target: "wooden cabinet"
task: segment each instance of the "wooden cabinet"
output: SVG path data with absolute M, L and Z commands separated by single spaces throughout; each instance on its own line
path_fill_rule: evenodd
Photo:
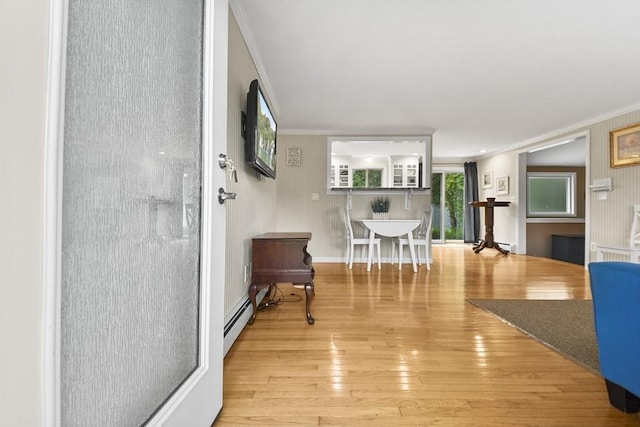
M 393 160 L 393 168 L 392 187 L 407 187 L 409 188 L 418 187 L 418 158 L 410 157 L 401 157 Z
M 312 256 L 306 251 L 308 243 L 311 238 L 311 233 L 306 232 L 292 233 L 287 232 L 281 233 L 272 232 L 255 236 L 252 240 L 252 271 L 251 284 L 249 290 L 249 297 L 254 310 L 249 323 L 251 324 L 255 320 L 257 307 L 256 302 L 256 296 L 259 291 L 278 283 L 304 284 L 306 299 L 306 316 L 308 324 L 313 324 L 314 320 L 310 312 L 311 302 L 315 294 L 313 280 L 315 273 L 312 264 Z

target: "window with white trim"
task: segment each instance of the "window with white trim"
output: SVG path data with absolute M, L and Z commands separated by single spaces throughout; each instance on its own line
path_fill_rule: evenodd
M 576 172 L 529 172 L 527 175 L 527 216 L 532 217 L 576 217 Z

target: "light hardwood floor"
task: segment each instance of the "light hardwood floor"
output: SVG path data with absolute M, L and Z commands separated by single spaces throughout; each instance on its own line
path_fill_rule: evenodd
M 287 302 L 274 309 L 259 312 L 255 323 L 246 327 L 225 358 L 223 410 L 214 425 L 313 426 L 640 426 L 640 416 L 623 414 L 609 405 L 603 381 L 600 377 L 523 334 L 492 315 L 466 302 L 466 298 L 571 299 L 591 299 L 587 274 L 583 267 L 546 259 L 516 255 L 504 256 L 490 248 L 477 255 L 468 247 L 435 247 L 433 268 L 428 272 L 423 265 L 416 275 L 406 263 L 401 271 L 388 263 L 367 273 L 364 264 L 355 264 L 351 271 L 343 264 L 316 264 L 315 297 L 311 309 L 317 323 L 310 327 L 305 320 L 304 301 Z M 302 290 L 283 283 L 280 288 L 288 300 L 304 295 Z

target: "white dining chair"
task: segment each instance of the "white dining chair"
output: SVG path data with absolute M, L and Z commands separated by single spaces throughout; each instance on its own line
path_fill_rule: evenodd
M 368 250 L 369 241 L 369 237 L 363 237 L 361 238 L 355 237 L 352 226 L 348 209 L 343 209 L 343 220 L 347 237 L 347 262 L 350 270 L 352 268 L 355 249 L 355 246 L 360 245 L 363 249 L 363 254 L 366 247 Z M 377 256 L 378 268 L 381 268 L 380 246 L 381 238 L 374 238 L 374 247 Z
M 635 204 L 633 207 L 633 215 L 629 241 L 629 244 L 625 246 L 621 245 L 596 245 L 596 261 L 603 261 L 605 257 L 604 254 L 623 255 L 629 257 L 629 262 L 640 263 L 640 204 Z
M 424 258 L 427 269 L 430 270 L 430 266 L 432 262 L 431 243 L 431 235 L 433 212 L 430 210 L 424 212 L 420 226 L 415 231 L 413 241 L 418 260 L 418 265 L 422 265 L 421 248 L 424 247 L 425 256 Z M 403 253 L 404 245 L 410 245 L 407 237 L 397 237 L 392 240 L 392 258 L 391 263 L 395 263 L 395 246 L 398 245 L 398 259 L 399 269 L 402 269 L 403 257 Z

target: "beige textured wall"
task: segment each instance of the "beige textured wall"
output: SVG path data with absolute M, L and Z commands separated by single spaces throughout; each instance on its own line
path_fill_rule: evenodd
M 0 1 L 0 134 L 0 272 L 0 426 L 36 427 L 42 425 L 43 349 L 43 260 L 45 116 L 47 71 L 49 2 L 44 1 Z
M 517 162 L 517 153 L 511 151 L 486 158 L 478 160 L 477 163 L 479 186 L 479 196 L 480 200 L 485 200 L 489 197 L 495 197 L 500 201 L 507 201 L 511 202 L 510 206 L 494 208 L 494 237 L 496 242 L 514 244 L 518 244 L 516 237 L 518 202 L 517 191 L 518 185 Z M 496 180 L 503 177 L 509 177 L 509 194 L 505 195 L 496 195 L 497 187 Z M 482 174 L 490 170 L 494 176 L 491 188 L 482 188 Z M 484 235 L 484 212 L 482 208 L 480 211 L 481 219 L 481 231 L 480 233 L 481 239 Z
M 250 261 L 251 236 L 266 231 L 310 231 L 314 234 L 308 249 L 316 261 L 341 261 L 346 253 L 343 227 L 340 214 L 347 200 L 345 193 L 327 194 L 326 187 L 327 156 L 326 139 L 329 135 L 296 135 L 280 132 L 278 136 L 278 175 L 276 181 L 266 180 L 256 181 L 254 174 L 243 165 L 243 141 L 239 134 L 240 112 L 245 107 L 246 95 L 250 81 L 258 75 L 235 21 L 231 15 L 229 43 L 229 111 L 228 154 L 238 163 L 239 183 L 228 182 L 227 191 L 238 191 L 238 200 L 228 204 L 227 275 L 225 302 L 225 313 L 229 313 L 245 294 L 248 284 L 243 281 L 243 266 Z M 640 166 L 613 169 L 609 168 L 609 130 L 640 122 L 640 109 L 620 116 L 562 132 L 535 143 L 554 140 L 577 132 L 586 131 L 590 133 L 590 156 L 591 170 L 587 183 L 597 178 L 612 177 L 614 189 L 606 202 L 592 197 L 587 210 L 591 215 L 590 233 L 593 242 L 625 244 L 628 238 L 632 205 L 640 202 Z M 517 244 L 519 222 L 526 220 L 518 217 L 519 197 L 518 158 L 522 148 L 478 160 L 478 172 L 493 171 L 493 186 L 487 189 L 480 188 L 480 200 L 492 197 L 512 202 L 509 207 L 495 209 L 495 241 Z M 391 215 L 396 217 L 419 218 L 421 210 L 430 203 L 430 194 L 414 194 L 409 211 L 404 208 L 404 194 L 391 195 Z M 353 218 L 369 216 L 369 202 L 374 195 L 356 194 L 353 198 Z M 301 147 L 301 166 L 286 166 L 286 147 Z M 509 176 L 509 194 L 497 196 L 495 179 Z M 383 257 L 389 257 L 389 243 L 383 242 Z M 318 200 L 311 200 L 314 193 L 318 195 Z M 518 252 L 524 253 L 526 248 L 517 248 Z M 438 144 L 436 132 L 433 144 Z
M 640 165 L 630 166 L 619 168 L 611 168 L 609 161 L 609 132 L 616 129 L 634 124 L 640 123 L 640 109 L 617 117 L 597 123 L 589 127 L 590 133 L 590 159 L 591 165 L 589 183 L 596 179 L 612 177 L 613 191 L 608 194 L 608 200 L 599 200 L 596 194 L 590 201 L 591 216 L 591 241 L 596 243 L 625 245 L 629 243 L 629 236 L 632 218 L 633 204 L 640 204 Z M 595 252 L 591 252 L 591 261 L 595 260 Z
M 629 112 L 605 119 L 561 133 L 547 139 L 548 141 L 560 139 L 568 135 L 584 132 L 588 132 L 589 150 L 589 163 L 587 168 L 586 185 L 592 184 L 595 179 L 612 177 L 613 191 L 607 194 L 607 200 L 599 200 L 596 194 L 591 193 L 585 209 L 585 215 L 588 219 L 585 232 L 587 239 L 586 245 L 590 248 L 590 242 L 597 243 L 624 245 L 628 244 L 632 215 L 632 206 L 640 202 L 640 165 L 617 168 L 611 168 L 609 158 L 609 132 L 613 130 L 640 122 L 640 108 Z M 595 251 L 589 251 L 588 261 L 595 261 Z
M 227 144 L 227 155 L 234 161 L 237 168 L 238 182 L 236 183 L 227 175 L 226 192 L 237 192 L 237 199 L 226 203 L 227 214 L 225 306 L 225 316 L 234 312 L 237 304 L 246 299 L 249 283 L 244 280 L 244 267 L 251 261 L 251 238 L 255 235 L 269 231 L 277 231 L 276 209 L 277 201 L 277 183 L 281 180 L 279 169 L 277 181 L 267 178 L 257 179 L 255 171 L 244 164 L 244 140 L 241 135 L 241 112 L 246 110 L 246 97 L 251 81 L 259 76 L 234 17 L 230 12 L 229 19 L 228 125 Z
M 330 135 L 299 135 L 279 134 L 278 139 L 278 196 L 277 217 L 278 231 L 311 231 L 313 236 L 308 248 L 315 261 L 343 261 L 346 255 L 346 237 L 341 214 L 347 202 L 347 193 L 343 191 L 332 191 L 327 195 L 327 139 Z M 390 216 L 396 218 L 420 218 L 424 210 L 430 203 L 430 194 L 426 192 L 416 193 L 412 196 L 409 209 L 405 209 L 405 192 L 384 194 L 390 198 Z M 353 192 L 352 219 L 371 217 L 370 202 L 376 195 Z M 301 151 L 301 166 L 286 166 L 286 152 L 288 147 L 299 147 Z M 381 254 L 383 258 L 390 258 L 390 241 L 384 239 Z M 319 200 L 312 201 L 312 193 L 318 194 Z M 364 231 L 355 229 L 356 233 Z
M 585 208 L 585 215 L 588 219 L 586 233 L 588 240 L 585 245 L 590 246 L 590 242 L 607 244 L 628 245 L 633 205 L 640 203 L 640 165 L 611 169 L 609 161 L 609 132 L 613 130 L 640 122 L 640 108 L 623 114 L 564 131 L 545 139 L 538 140 L 535 144 L 542 144 L 548 141 L 558 140 L 566 136 L 582 132 L 588 133 L 589 147 L 589 165 L 587 169 L 586 184 L 592 183 L 595 179 L 612 177 L 613 191 L 607 194 L 607 200 L 600 200 L 592 193 Z M 527 149 L 525 147 L 484 159 L 478 160 L 478 171 L 480 175 L 487 170 L 493 170 L 495 178 L 508 175 L 515 178 L 509 183 L 513 193 L 509 193 L 509 199 L 512 203 L 507 212 L 496 210 L 496 224 L 506 222 L 506 227 L 496 225 L 496 240 L 515 238 L 515 233 L 510 233 L 521 219 L 517 217 L 515 208 L 518 202 L 516 167 L 518 153 Z M 495 194 L 493 190 L 480 191 L 480 197 L 486 197 L 490 194 Z M 595 252 L 590 250 L 590 260 L 595 261 Z
M 584 235 L 585 223 L 528 223 L 526 228 L 527 230 L 527 255 L 550 258 L 552 253 L 552 234 L 577 234 Z

